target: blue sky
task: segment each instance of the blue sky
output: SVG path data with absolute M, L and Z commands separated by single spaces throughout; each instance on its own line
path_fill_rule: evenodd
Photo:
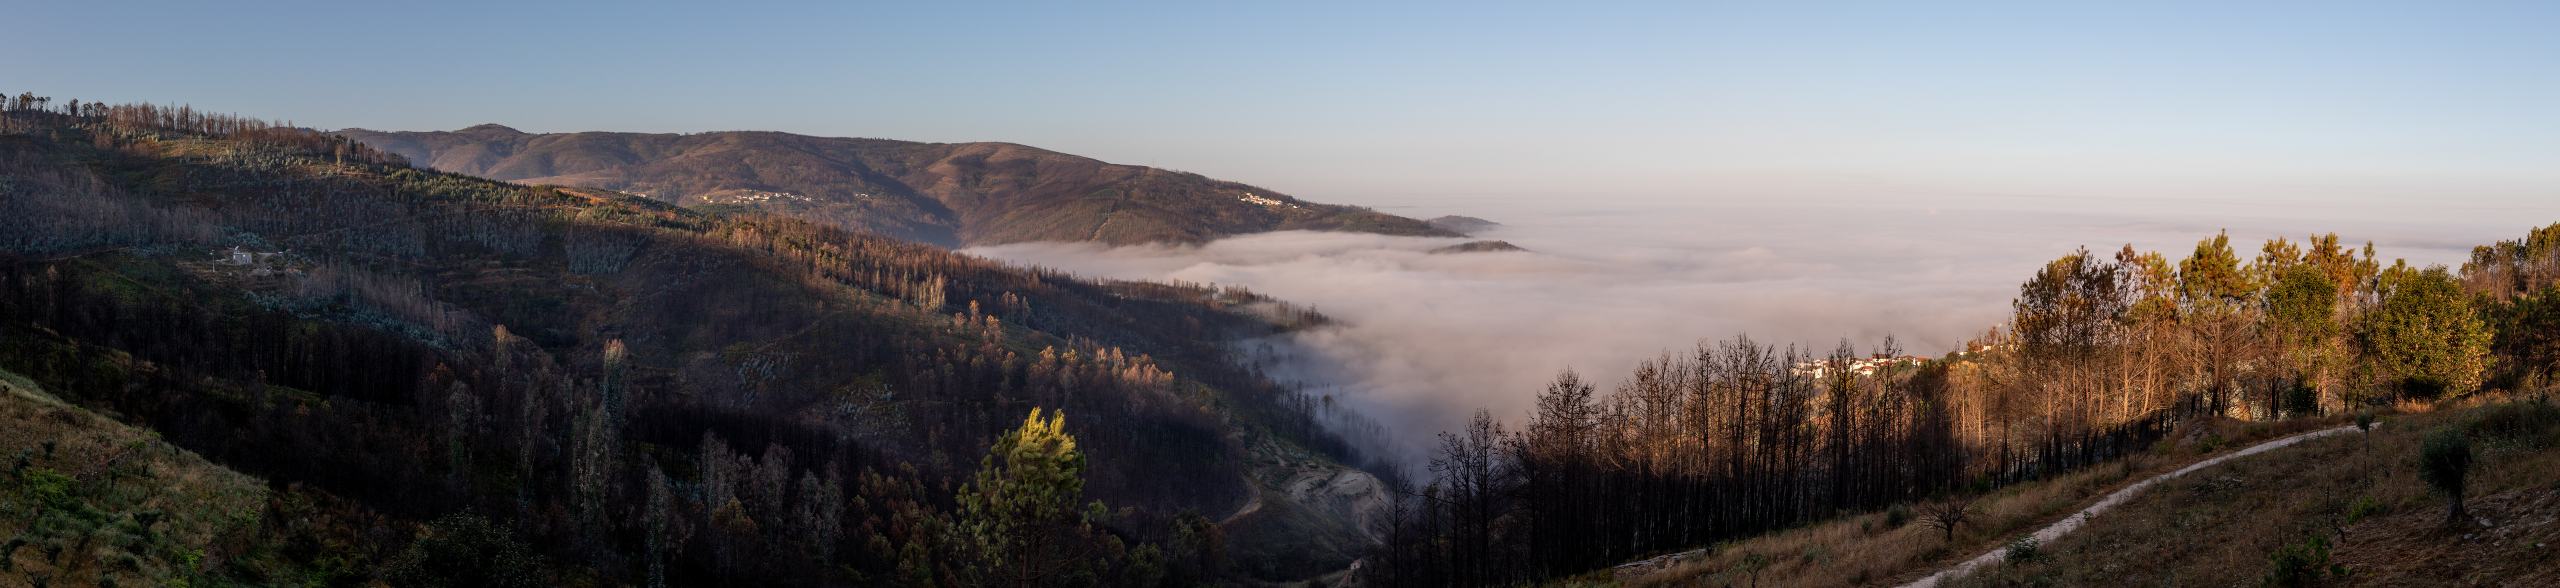
M 2560 190 L 2560 3 L 2030 3 L 1508 4 L 1236 3 L 625 3 L 123 2 L 21 2 L 0 25 L 16 49 L 0 56 L 0 89 L 90 99 L 180 102 L 328 128 L 446 129 L 493 121 L 532 131 L 692 131 L 752 129 L 937 141 L 1001 140 L 1251 182 L 1314 199 L 1358 203 L 1414 198 L 1939 199 L 1960 203 L 2259 202 L 2277 206 L 2437 199 L 2480 214 L 2551 211 Z

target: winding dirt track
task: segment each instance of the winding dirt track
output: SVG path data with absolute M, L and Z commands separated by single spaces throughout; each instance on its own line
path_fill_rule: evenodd
M 2257 454 L 2316 438 L 2357 431 L 2355 425 L 2301 433 L 2263 443 L 2193 464 L 2175 471 L 2150 478 L 2115 491 L 2087 508 L 2035 532 L 2032 536 L 2038 544 L 2048 544 L 2083 525 L 2090 517 L 2110 509 L 2140 493 L 2157 483 L 2221 464 L 2230 460 Z M 2004 546 L 1905 585 L 1900 588 L 1934 588 L 1943 581 L 1959 577 L 1983 566 L 2005 561 L 2006 550 Z

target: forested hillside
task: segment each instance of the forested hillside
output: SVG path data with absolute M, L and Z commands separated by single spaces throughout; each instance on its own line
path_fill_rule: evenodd
M 804 220 L 745 211 L 702 212 L 608 191 L 527 187 L 408 166 L 402 158 L 341 137 L 178 107 L 55 102 L 29 95 L 8 100 L 0 125 L 0 362 L 64 400 L 143 428 L 224 467 L 336 501 L 381 520 L 364 545 L 297 555 L 334 558 L 320 584 L 359 585 L 395 568 L 373 557 L 409 549 L 463 582 L 486 585 L 634 584 L 975 585 L 1034 573 L 1052 583 L 1181 584 L 1234 575 L 1282 578 L 1337 569 L 1364 535 L 1336 510 L 1294 507 L 1297 517 L 1214 524 L 1272 484 L 1270 470 L 1340 469 L 1353 453 L 1314 427 L 1311 403 L 1234 363 L 1223 343 L 1324 320 L 1242 290 L 1145 283 L 1092 283 Z M 259 551 L 195 553 L 204 578 L 275 584 Z M 1035 459 L 1011 448 L 1073 436 L 1065 452 Z M 1008 546 L 1027 541 L 1066 551 L 1038 562 Z M 1035 431 L 1023 419 L 1037 408 L 1068 415 Z
M 1324 404 L 1276 385 L 1236 358 L 1225 343 L 1323 323 L 1323 316 L 1235 288 L 1083 280 L 962 255 L 929 244 L 1035 239 L 1192 240 L 1273 227 L 1405 230 L 1395 217 L 1317 207 L 1232 184 L 1000 145 L 932 145 L 765 134 L 536 136 L 480 127 L 451 134 L 509 138 L 503 152 L 446 151 L 479 171 L 599 187 L 533 187 L 432 170 L 356 139 L 179 107 L 60 102 L 24 95 L 0 103 L 0 364 L 25 379 L 1 415 L 41 425 L 1 437 L 19 456 L 0 483 L 0 527 L 24 536 L 0 549 L 0 565 L 83 581 L 437 585 L 1170 585 L 1306 578 L 1358 564 L 1359 579 L 1384 586 L 1523 583 L 1855 513 L 1898 510 L 1959 528 L 1972 496 L 2183 442 L 2211 451 L 2231 424 L 2350 414 L 2495 390 L 2547 390 L 2560 372 L 2560 224 L 2478 249 L 2462 268 L 2410 267 L 2327 235 L 2242 249 L 2218 234 L 2184 254 L 2072 251 L 2023 282 L 2009 320 L 1944 358 L 1904 358 L 1898 348 L 1809 350 L 1736 337 L 1661 356 L 1608 383 L 1561 373 L 1516 432 L 1488 413 L 1443 438 L 1420 488 L 1385 480 L 1401 498 L 1309 495 L 1307 488 L 1376 488 L 1382 482 L 1344 465 L 1365 458 L 1316 425 Z M 834 205 L 789 197 L 824 192 L 633 163 L 679 152 L 718 169 L 814 169 L 757 153 L 830 158 L 899 200 Z M 118 480 L 171 478 L 172 500 L 156 502 Z M 1101 217 L 1080 233 L 1054 221 L 1096 210 Z M 1156 218 L 1208 219 L 1198 226 L 1159 230 Z
M 662 134 L 591 132 L 532 135 L 499 125 L 482 125 L 455 131 L 399 132 L 346 129 L 337 133 L 433 169 L 515 182 L 603 188 L 635 193 L 678 205 L 731 207 L 773 212 L 942 246 L 983 245 L 1028 241 L 1091 241 L 1109 243 L 1198 242 L 1235 234 L 1292 229 L 1354 231 L 1409 235 L 1456 236 L 1424 222 L 1358 208 L 1305 202 L 1271 190 L 1188 173 L 1116 164 L 1009 143 L 921 143 L 880 139 L 828 138 L 769 132 Z
M 1969 496 L 2012 483 L 2045 478 L 2151 448 L 2174 432 L 2216 444 L 2205 424 L 2337 414 L 2466 395 L 2486 389 L 2537 390 L 2549 387 L 2560 347 L 2560 224 L 2481 249 L 2459 270 L 2381 262 L 2372 247 L 2348 248 L 2334 235 L 2265 242 L 2252 257 L 2218 234 L 2179 259 L 2126 247 L 2110 257 L 2080 250 L 2053 261 L 2021 285 L 2012 318 L 1962 350 L 1937 359 L 1901 359 L 1890 341 L 1874 354 L 1859 353 L 1845 342 L 1826 354 L 1739 337 L 1647 361 L 1606 394 L 1581 375 L 1564 372 L 1543 392 L 1521 431 L 1509 431 L 1484 412 L 1465 430 L 1445 433 L 1431 465 L 1433 480 L 1397 503 L 1389 538 L 1363 569 L 1369 579 L 1388 585 L 1489 585 L 1553 577 L 1852 513 L 1898 509 L 1952 527 L 1967 520 Z

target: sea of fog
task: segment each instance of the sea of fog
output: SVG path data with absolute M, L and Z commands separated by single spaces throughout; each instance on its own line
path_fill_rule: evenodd
M 1340 324 L 1254 345 L 1275 362 L 1271 371 L 1383 424 L 1391 461 L 1410 464 L 1437 432 L 1450 429 L 1481 407 L 1509 423 L 1520 423 L 1536 392 L 1561 370 L 1572 369 L 1611 387 L 1641 359 L 1742 333 L 1767 343 L 1827 350 L 1845 340 L 1867 352 L 1892 335 L 1909 354 L 1940 355 L 2003 321 L 2018 283 L 2047 261 L 2083 245 L 2107 255 L 2126 244 L 2182 258 L 2198 241 L 2226 228 L 2245 259 L 2267 238 L 2335 231 L 2351 243 L 2375 242 L 2383 258 L 2458 265 L 2473 245 L 2522 235 L 2526 228 L 2560 219 L 2551 205 L 2450 211 L 2420 203 L 2358 207 L 2197 205 L 2155 207 L 2183 212 L 2097 211 L 2067 202 L 1942 207 L 1921 203 L 1822 201 L 1411 198 L 1372 204 L 1379 210 L 1419 218 L 1464 213 L 1504 224 L 1473 238 L 1507 240 L 1526 252 L 1434 254 L 1428 250 L 1470 240 L 1311 232 L 1266 233 L 1189 246 L 1032 243 L 972 248 L 970 253 L 1095 277 L 1238 285 L 1326 313 Z

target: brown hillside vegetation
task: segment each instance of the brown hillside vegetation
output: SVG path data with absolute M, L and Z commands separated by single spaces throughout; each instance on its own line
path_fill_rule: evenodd
M 681 208 L 648 199 L 516 185 L 420 169 L 342 138 L 180 107 L 83 103 L 81 110 L 0 112 L 0 361 L 65 401 L 160 435 L 166 442 L 277 486 L 302 484 L 398 522 L 436 521 L 437 537 L 476 549 L 533 554 L 557 565 L 533 566 L 465 556 L 428 562 L 477 566 L 506 585 L 554 585 L 586 575 L 611 583 L 856 585 L 961 583 L 1002 566 L 977 540 L 998 527 L 964 514 L 954 495 L 997 437 L 1032 408 L 1062 409 L 1086 459 L 1079 496 L 1113 508 L 1076 583 L 1177 584 L 1230 576 L 1283 580 L 1338 570 L 1367 538 L 1338 512 L 1308 508 L 1297 533 L 1256 532 L 1265 519 L 1239 520 L 1229 559 L 1204 525 L 1242 506 L 1274 468 L 1344 469 L 1352 448 L 1316 427 L 1317 402 L 1237 363 L 1224 342 L 1322 322 L 1324 318 L 1239 289 L 1156 283 L 1092 282 L 777 215 Z M 346 564 L 370 574 L 390 563 L 348 548 Z M 406 535 L 366 546 L 398 549 Z
M 2080 531 L 2041 548 L 2034 559 L 1987 569 L 1953 584 L 1967 586 L 2242 584 L 2390 586 L 2434 585 L 2552 586 L 2560 579 L 2560 459 L 2560 408 L 2538 399 L 2470 401 L 2435 412 L 2389 417 L 2369 435 L 2322 439 L 2178 479 L 2097 518 Z M 2477 455 L 2470 474 L 2468 522 L 2448 526 L 2445 520 L 2446 499 L 2419 480 L 2417 460 L 2421 440 L 2440 431 L 2455 431 L 2470 438 Z
M 2369 436 L 2349 435 L 2319 439 L 2226 463 L 2160 484 L 2017 563 L 1998 564 L 1949 583 L 1958 586 L 2209 585 L 2255 584 L 2276 575 L 2280 552 L 2312 555 L 2315 585 L 2453 585 L 2549 586 L 2560 578 L 2560 472 L 2560 410 L 2538 400 L 2470 400 L 2437 410 L 2384 416 Z M 2123 462 L 1969 497 L 1974 514 L 1949 543 L 1921 521 L 1923 510 L 1906 507 L 1857 515 L 1556 582 L 1565 586 L 1896 586 L 1989 550 L 1998 549 L 2125 486 L 2243 446 L 2347 420 L 2334 418 L 2266 423 L 2215 422 Z M 2416 459 L 2420 439 L 2444 430 L 2462 431 L 2480 448 L 2469 496 L 2470 525 L 2446 527 L 2443 500 L 2418 480 Z M 2320 560 L 2310 538 L 2319 536 L 2327 557 Z
M 1235 234 L 1292 229 L 1360 231 L 1391 234 L 1453 236 L 1457 234 L 1419 221 L 1358 208 L 1310 203 L 1267 189 L 1182 172 L 1112 163 L 1010 143 L 921 143 L 880 139 L 818 137 L 772 132 L 661 134 L 596 132 L 532 134 L 497 125 L 481 125 L 456 131 L 396 132 L 348 129 L 338 133 L 438 170 L 530 184 L 551 184 L 620 190 L 683 205 L 715 205 L 767 210 L 942 246 L 979 245 L 1026 241 L 1197 242 Z
M 342 530 L 365 529 L 401 538 L 406 532 L 352 516 L 334 499 L 301 489 L 271 490 L 262 480 L 210 463 L 193 453 L 164 443 L 149 431 L 131 427 L 54 398 L 17 374 L 0 371 L 0 457 L 11 460 L 0 474 L 0 535 L 10 538 L 0 545 L 0 588 L 39 586 L 175 585 L 203 578 L 203 570 L 226 568 L 246 579 L 283 583 L 337 581 L 350 573 L 342 566 L 367 548 L 365 540 Z
M 2225 419 L 2193 422 L 2181 427 L 2181 434 L 2146 451 L 2105 466 L 2088 468 L 2046 480 L 2008 486 L 1985 493 L 1951 499 L 1969 505 L 1969 518 L 1955 530 L 1952 542 L 1923 520 L 1933 503 L 1909 504 L 1717 545 L 1704 551 L 1685 553 L 1649 562 L 1577 576 L 1561 585 L 1608 584 L 1635 586 L 1753 585 L 1781 587 L 1897 585 L 2003 545 L 2010 540 L 2068 516 L 2127 485 L 2261 442 L 2342 422 L 2333 418 L 2254 423 Z

